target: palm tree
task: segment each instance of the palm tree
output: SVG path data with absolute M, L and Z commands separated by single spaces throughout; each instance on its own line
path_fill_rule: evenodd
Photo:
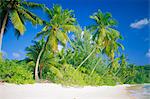
M 124 54 L 119 57 L 120 63 L 119 69 L 116 71 L 115 76 L 119 74 L 121 74 L 123 76 L 124 75 L 124 71 L 126 71 L 128 64 L 127 65 L 127 60 Z
M 118 31 L 112 29 L 108 30 L 111 31 L 106 34 L 110 37 L 105 37 L 104 40 L 105 40 L 104 44 L 105 48 L 103 49 L 103 53 L 105 53 L 110 59 L 112 63 L 112 67 L 118 68 L 116 67 L 120 66 L 117 64 L 117 60 L 113 60 L 115 59 L 115 53 L 119 53 L 119 47 L 122 47 L 120 48 L 124 50 L 124 47 L 121 43 L 117 42 L 118 40 L 122 38 L 119 33 Z
M 97 40 L 96 41 L 96 43 L 99 49 L 104 53 L 111 59 L 112 63 L 112 67 L 114 67 L 116 62 L 116 60 L 114 60 L 115 54 L 115 52 L 118 52 L 118 48 L 121 47 L 123 49 L 124 49 L 123 45 L 117 42 L 117 40 L 122 39 L 122 37 L 119 32 L 115 29 L 112 27 L 114 26 L 118 23 L 113 19 L 111 14 L 109 13 L 103 14 L 99 9 L 98 12 L 93 14 L 94 15 L 90 17 L 96 21 L 96 24 L 91 26 L 90 25 L 91 30 L 94 30 L 94 34 L 93 39 Z
M 33 41 L 34 45 L 32 45 L 26 48 L 27 54 L 26 54 L 28 62 L 32 62 L 36 63 L 36 62 L 38 55 L 40 52 L 42 48 L 45 43 L 45 42 L 43 39 L 41 40 L 37 42 L 38 41 Z M 43 65 L 45 62 L 44 63 L 45 59 L 43 59 L 47 57 L 46 56 L 42 56 L 40 63 L 40 78 L 42 78 L 42 71 Z
M 118 40 L 116 39 L 121 38 L 121 37 L 118 31 L 112 28 L 118 23 L 111 17 L 113 16 L 109 13 L 107 13 L 103 14 L 99 9 L 98 12 L 95 13 L 91 16 L 89 17 L 95 21 L 95 24 L 92 25 L 88 27 L 91 32 L 93 32 L 93 39 L 96 43 L 96 47 L 94 47 L 90 54 L 84 59 L 78 67 L 77 69 L 81 67 L 84 63 L 87 59 L 88 60 L 91 55 L 96 51 L 106 52 L 106 56 L 107 54 L 111 59 L 112 61 L 114 57 L 114 53 L 118 47 L 116 46 L 120 46 L 123 47 L 123 46 L 115 41 Z M 108 52 L 108 48 L 110 52 L 109 54 Z M 115 45 L 115 48 L 112 46 Z M 110 50 L 111 48 L 111 52 Z
M 77 27 L 75 26 L 76 22 L 76 19 L 75 19 L 73 14 L 72 13 L 73 11 L 72 10 L 68 10 L 68 9 L 63 10 L 61 6 L 57 5 L 54 5 L 52 9 L 50 9 L 46 8 L 45 10 L 47 13 L 50 19 L 50 21 L 43 29 L 40 33 L 38 33 L 36 37 L 38 37 L 42 36 L 44 39 L 46 36 L 46 42 L 41 50 L 39 54 L 36 62 L 35 73 L 35 79 L 38 80 L 39 80 L 38 74 L 38 70 L 39 62 L 44 51 L 47 47 L 50 47 L 51 48 L 51 52 L 55 53 L 54 54 L 58 52 L 58 45 L 59 41 L 62 45 L 66 45 L 66 44 L 69 39 L 68 35 L 67 34 L 68 32 L 72 32 L 77 31 Z
M 40 8 L 45 7 L 41 4 L 33 3 L 32 2 L 28 2 L 21 0 L 1 0 L 0 3 L 0 53 L 1 51 L 3 35 L 4 34 L 7 27 L 7 25 L 9 21 L 10 19 L 10 21 L 13 25 L 16 32 L 17 37 L 18 36 L 23 35 L 26 29 L 24 24 L 26 20 L 30 21 L 34 25 L 39 24 L 43 24 L 43 21 L 37 16 L 28 10 L 27 8 L 33 8 L 38 7 Z
M 59 65 L 56 58 L 54 57 L 53 56 L 51 52 L 50 54 L 50 51 L 45 50 L 42 55 L 39 63 L 40 70 L 39 68 L 40 79 L 42 79 L 42 75 L 43 67 L 49 67 L 50 69 L 54 69 L 55 70 L 60 74 L 59 70 L 54 66 Z M 44 39 L 37 41 L 33 41 L 33 44 L 35 45 L 32 45 L 26 48 L 27 54 L 26 53 L 27 57 L 28 62 L 34 62 L 32 63 L 36 64 L 36 61 L 39 54 L 42 48 L 45 43 Z M 57 73 L 56 75 L 58 75 Z

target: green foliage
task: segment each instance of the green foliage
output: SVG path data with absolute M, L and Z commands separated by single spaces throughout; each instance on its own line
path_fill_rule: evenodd
M 5 82 L 11 83 L 22 84 L 34 83 L 33 76 L 31 72 L 26 69 L 26 65 L 20 64 L 14 61 L 10 61 L 6 60 L 7 61 L 1 61 L 0 64 L 0 79 Z
M 119 77 L 123 83 L 132 83 L 130 84 L 134 83 L 135 76 L 137 71 L 135 70 L 135 66 L 133 65 L 128 65 L 128 67 L 122 69 L 119 75 L 121 75 Z
M 40 78 L 46 80 L 56 83 L 60 83 L 64 85 L 77 86 L 81 86 L 90 85 L 94 86 L 107 85 L 125 84 L 146 83 L 150 83 L 150 65 L 142 66 L 137 66 L 128 64 L 125 56 L 119 53 L 120 49 L 124 50 L 123 45 L 117 41 L 122 39 L 121 35 L 114 27 L 117 23 L 113 18 L 110 13 L 103 13 L 99 10 L 90 17 L 95 23 L 89 26 L 83 30 L 78 26 L 72 10 L 64 9 L 59 5 L 55 5 L 50 9 L 40 4 L 18 0 L 16 2 L 12 1 L 14 3 L 13 5 L 6 1 L 2 0 L 2 3 L 0 0 L 0 9 L 1 19 L 4 19 L 7 10 L 15 29 L 19 35 L 24 33 L 25 29 L 24 23 L 26 20 L 31 21 L 33 25 L 46 23 L 42 31 L 37 34 L 36 37 L 42 37 L 42 39 L 38 41 L 34 41 L 32 45 L 26 48 L 27 54 L 26 53 L 27 58 L 21 61 L 13 60 L 2 60 L 0 52 L 0 80 L 4 81 L 4 82 L 20 84 L 34 83 L 33 76 L 36 69 L 36 75 L 40 75 Z M 49 22 L 45 22 L 38 17 L 27 9 L 28 7 L 33 8 L 40 8 L 44 9 L 47 14 L 49 18 Z M 74 38 L 68 38 L 68 32 L 72 32 Z M 60 52 L 58 49 L 58 44 L 63 45 L 63 48 Z M 66 44 L 70 44 L 72 46 L 66 46 Z M 35 64 L 39 62 L 39 64 Z M 35 69 L 33 68 L 38 67 Z
M 24 26 L 25 21 L 29 21 L 34 25 L 38 24 L 42 25 L 43 24 L 43 20 L 41 19 L 37 16 L 28 10 L 27 8 L 38 8 L 36 7 L 43 9 L 44 9 L 44 5 L 31 2 L 28 2 L 20 0 L 15 0 L 11 1 L 7 0 L 4 0 L 0 1 L 0 14 L 2 15 L 1 20 L 5 20 L 3 19 L 6 18 L 7 20 L 6 25 L 7 27 L 9 16 L 12 23 L 14 26 L 16 33 L 17 36 L 22 35 L 25 31 L 26 30 L 25 25 Z M 0 24 L 0 28 L 2 28 L 2 24 L 4 23 Z M 6 17 L 4 17 L 5 15 Z M 4 28 L 6 28 L 5 26 Z
M 61 71 L 63 75 L 63 79 L 61 81 L 62 84 L 67 85 L 78 85 L 82 86 L 86 84 L 84 80 L 84 74 L 83 74 L 80 72 L 79 71 L 75 72 L 75 68 L 72 67 L 72 65 L 64 64 L 62 69 L 61 70 Z
M 103 85 L 107 85 L 112 86 L 117 85 L 115 84 L 120 83 L 117 77 L 110 74 L 105 74 L 107 75 L 103 76 Z
M 94 74 L 90 76 L 88 75 L 86 75 L 84 79 L 86 83 L 86 85 L 98 86 L 103 85 L 104 81 L 101 76 L 97 73 L 94 73 Z
M 117 23 L 116 20 L 114 20 L 111 14 L 112 13 L 102 13 L 99 9 L 98 12 L 94 13 L 90 18 L 94 20 L 95 24 L 94 24 L 90 26 L 89 27 L 89 28 L 92 32 L 94 35 L 93 34 L 93 39 L 96 43 L 97 49 L 101 51 L 104 54 L 108 56 L 108 57 L 112 62 L 111 67 L 113 68 L 117 68 L 118 65 L 116 65 L 117 63 L 116 59 L 115 61 L 115 56 L 117 56 L 118 51 L 119 53 L 119 48 L 120 46 L 123 50 L 124 49 L 123 45 L 121 45 L 118 41 L 118 40 L 123 38 L 121 36 L 119 32 L 120 31 L 115 30 L 114 27 Z
M 136 66 L 135 68 L 137 72 L 135 76 L 134 82 L 139 83 L 150 83 L 150 78 L 149 80 L 150 76 L 150 65 L 147 65 L 143 66 Z
M 76 20 L 73 15 L 72 10 L 64 9 L 66 10 L 62 9 L 62 7 L 58 5 L 53 5 L 53 8 L 51 9 L 45 8 L 45 10 L 49 17 L 50 21 L 43 29 L 42 31 L 38 33 L 36 37 L 38 37 L 42 36 L 42 37 L 47 39 L 46 42 L 46 46 L 50 46 L 52 52 L 58 52 L 58 45 L 59 41 L 62 45 L 66 45 L 66 44 L 69 38 L 67 34 L 69 32 L 74 32 L 78 30 L 76 26 L 75 27 L 76 21 Z

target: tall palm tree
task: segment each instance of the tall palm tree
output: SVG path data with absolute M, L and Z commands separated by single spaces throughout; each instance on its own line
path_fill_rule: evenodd
M 32 45 L 26 48 L 27 54 L 26 54 L 28 62 L 32 62 L 36 63 L 36 62 L 38 55 L 40 52 L 42 48 L 45 43 L 45 42 L 43 39 L 41 40 L 37 42 L 38 41 L 33 41 L 33 44 L 35 45 Z M 42 69 L 45 62 L 46 59 L 47 61 L 47 57 L 46 56 L 42 56 L 41 60 L 39 66 L 40 64 L 40 78 L 42 78 Z
M 105 48 L 103 49 L 103 53 L 105 53 L 110 59 L 112 63 L 112 67 L 118 68 L 117 67 L 120 65 L 117 65 L 117 61 L 113 59 L 115 59 L 115 53 L 117 53 L 118 52 L 119 54 L 119 47 L 122 47 L 120 48 L 124 50 L 124 46 L 120 43 L 118 41 L 121 37 L 118 31 L 110 29 L 109 31 L 111 32 L 106 33 L 109 35 L 106 35 L 110 37 L 105 37 L 104 40 L 105 40 L 104 44 Z
M 40 70 L 39 68 L 40 79 L 42 79 L 42 72 L 44 67 L 47 67 L 53 70 L 56 70 L 58 74 L 55 75 L 58 75 L 60 74 L 59 70 L 54 66 L 59 65 L 56 58 L 54 57 L 53 56 L 51 52 L 50 54 L 50 51 L 45 50 L 42 55 L 39 63 L 39 66 Z M 37 41 L 33 41 L 33 44 L 35 45 L 32 45 L 26 48 L 27 54 L 26 53 L 27 57 L 28 62 L 32 62 L 36 64 L 36 61 L 39 54 L 42 48 L 45 43 L 44 39 Z
M 23 0 L 1 0 L 0 3 L 0 53 L 1 51 L 3 35 L 4 34 L 7 27 L 8 22 L 11 22 L 13 25 L 16 32 L 17 37 L 18 36 L 23 35 L 26 29 L 24 24 L 26 20 L 30 21 L 34 25 L 39 24 L 43 24 L 43 21 L 37 16 L 28 10 L 27 8 L 34 8 L 38 7 L 41 8 L 45 7 L 41 4 L 39 4 L 31 2 L 27 2 Z
M 40 33 L 38 33 L 36 37 L 40 37 L 41 36 L 45 38 L 46 36 L 46 42 L 39 54 L 37 60 L 35 70 L 35 79 L 38 80 L 39 80 L 38 73 L 38 68 L 40 59 L 44 51 L 47 47 L 50 47 L 52 52 L 55 53 L 59 52 L 58 51 L 58 45 L 59 41 L 62 45 L 66 45 L 66 44 L 69 39 L 68 35 L 67 34 L 68 32 L 72 32 L 77 31 L 77 27 L 75 26 L 76 22 L 76 18 L 75 20 L 74 16 L 72 12 L 73 12 L 72 10 L 68 10 L 68 9 L 63 10 L 61 6 L 57 5 L 54 5 L 52 9 L 50 9 L 46 8 L 45 10 L 47 13 L 50 19 L 50 21 L 43 29 Z
M 115 41 L 119 38 L 121 38 L 121 36 L 118 31 L 113 28 L 117 23 L 112 17 L 113 16 L 109 13 L 107 13 L 103 14 L 99 9 L 98 12 L 94 13 L 90 18 L 94 20 L 95 24 L 92 25 L 88 27 L 91 32 L 93 32 L 93 39 L 96 43 L 96 47 L 94 47 L 94 48 L 91 52 L 81 63 L 78 67 L 77 69 L 81 67 L 85 62 L 87 60 L 88 60 L 91 55 L 96 51 L 97 51 L 105 52 L 106 56 L 107 54 L 109 58 L 110 57 L 113 62 L 114 54 L 114 53 L 117 49 L 118 51 L 118 46 L 123 47 L 123 46 Z M 112 46 L 116 45 L 115 46 L 115 47 Z M 107 51 L 109 50 L 110 52 Z

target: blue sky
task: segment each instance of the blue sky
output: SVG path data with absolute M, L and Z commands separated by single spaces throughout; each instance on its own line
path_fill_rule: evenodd
M 43 3 L 50 8 L 51 8 L 53 4 L 60 4 L 64 9 L 66 8 L 74 10 L 75 16 L 76 17 L 78 22 L 81 26 L 82 27 L 89 25 L 94 22 L 88 17 L 93 13 L 100 9 L 104 12 L 111 12 L 114 18 L 118 21 L 117 30 L 119 30 L 123 36 L 125 41 L 121 41 L 125 47 L 125 51 L 124 52 L 127 56 L 129 60 L 130 63 L 134 63 L 138 65 L 150 64 L 150 43 L 149 28 L 150 24 L 149 9 L 148 11 L 150 2 L 147 2 L 150 0 L 26 0 L 29 1 L 34 1 L 39 3 Z M 32 26 L 32 24 L 28 22 L 26 22 L 26 30 L 25 34 L 18 39 L 15 37 L 13 28 L 10 23 L 8 30 L 4 36 L 2 49 L 5 54 L 5 57 L 11 59 L 23 59 L 25 56 L 25 48 L 33 43 L 30 42 L 35 38 L 36 33 L 40 31 L 42 27 L 40 26 Z M 42 18 L 46 19 L 45 14 L 46 13 L 39 11 L 35 10 L 31 10 L 34 12 Z

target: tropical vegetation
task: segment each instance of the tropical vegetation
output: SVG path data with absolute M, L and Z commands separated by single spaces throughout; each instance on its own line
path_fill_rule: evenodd
M 23 84 L 46 81 L 47 82 L 60 83 L 64 85 L 69 85 L 73 86 L 78 85 L 78 86 L 91 85 L 95 86 L 106 85 L 126 84 L 145 83 L 150 83 L 150 65 L 140 66 L 136 66 L 133 64 L 129 64 L 126 57 L 123 53 L 125 47 L 120 43 L 123 38 L 120 32 L 116 29 L 117 21 L 112 17 L 111 13 L 104 13 L 100 10 L 99 10 L 89 17 L 93 20 L 93 24 L 81 28 L 77 21 L 73 12 L 73 10 L 64 9 L 59 5 L 55 5 L 51 8 L 46 7 L 45 5 L 36 3 L 19 0 L 1 0 L 0 3 L 0 50 L 1 48 L 3 35 L 6 31 L 8 22 L 12 22 L 16 34 L 18 38 L 21 34 L 22 36 L 25 31 L 25 21 L 30 21 L 34 25 L 39 24 L 43 26 L 43 29 L 38 33 L 33 41 L 32 45 L 26 47 L 26 58 L 22 60 L 11 60 L 2 58 L 2 54 L 0 60 L 0 81 L 3 82 Z M 29 10 L 32 8 L 40 8 L 46 13 L 48 17 L 48 21 L 40 18 Z M 63 46 L 60 50 L 58 46 Z

